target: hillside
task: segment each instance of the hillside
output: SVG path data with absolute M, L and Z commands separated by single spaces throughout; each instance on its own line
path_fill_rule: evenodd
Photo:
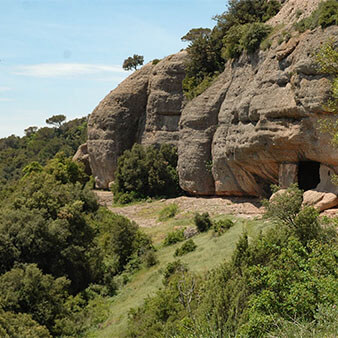
M 47 122 L 52 128 L 27 127 L 24 137 L 11 136 L 0 140 L 0 334 L 4 338 L 95 337 L 163 338 L 248 337 L 334 337 L 338 335 L 338 254 L 337 209 L 326 210 L 338 205 L 338 123 L 337 67 L 338 3 L 334 0 L 321 1 L 273 0 L 231 0 L 226 11 L 215 17 L 215 28 L 193 28 L 181 39 L 190 43 L 186 49 L 160 60 L 156 59 L 136 71 L 103 99 L 88 118 L 66 122 L 63 115 L 52 116 Z

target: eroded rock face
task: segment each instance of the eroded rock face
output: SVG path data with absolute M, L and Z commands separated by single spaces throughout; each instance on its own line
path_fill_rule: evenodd
M 327 77 L 316 72 L 316 67 L 312 56 L 314 51 L 331 36 L 338 36 L 337 27 L 330 27 L 324 31 L 320 28 L 314 31 L 305 33 L 265 52 L 261 51 L 257 54 L 250 56 L 242 55 L 239 60 L 228 64 L 225 70 L 208 90 L 187 104 L 182 113 L 180 124 L 179 159 L 178 167 L 181 187 L 188 192 L 199 195 L 248 195 L 261 196 L 268 193 L 270 184 L 279 184 L 280 167 L 286 163 L 297 163 L 301 161 L 316 161 L 335 169 L 338 164 L 338 151 L 330 145 L 329 138 L 318 131 L 318 120 L 325 117 L 335 118 L 325 112 L 323 104 L 328 98 L 331 83 Z
M 185 51 L 165 58 L 157 64 L 149 63 L 131 75 L 103 99 L 90 116 L 88 124 L 88 142 L 87 142 L 91 168 L 98 188 L 108 188 L 110 182 L 113 181 L 117 163 L 117 159 L 126 149 L 130 149 L 134 143 L 152 144 L 161 143 L 178 143 L 178 124 L 183 104 L 182 81 L 185 75 L 184 70 L 184 61 L 187 55 Z
M 107 188 L 113 179 L 118 157 L 135 143 L 150 144 L 170 143 L 178 144 L 179 152 L 178 172 L 182 189 L 196 195 L 263 196 L 269 194 L 270 184 L 279 184 L 284 188 L 299 180 L 299 162 L 313 161 L 320 164 L 320 183 L 304 195 L 304 203 L 314 205 L 320 210 L 337 204 L 337 189 L 328 183 L 322 170 L 329 168 L 333 174 L 338 174 L 338 150 L 331 146 L 330 137 L 321 133 L 318 128 L 318 121 L 323 118 L 337 118 L 324 110 L 323 103 L 328 99 L 331 85 L 329 76 L 317 73 L 313 53 L 332 36 L 338 39 L 338 29 L 334 26 L 324 30 L 320 28 L 293 37 L 288 41 L 278 45 L 276 36 L 271 36 L 275 43 L 266 51 L 260 51 L 252 55 L 242 55 L 238 60 L 227 63 L 225 70 L 203 94 L 186 104 L 182 92 L 182 81 L 185 75 L 183 66 L 188 53 L 182 52 L 170 56 L 155 64 L 149 63 L 133 74 L 105 97 L 90 116 L 88 132 L 88 151 L 91 168 L 98 188 Z M 284 29 L 291 29 L 292 23 L 302 9 L 302 16 L 306 16 L 317 7 L 320 0 L 288 0 L 280 12 L 268 22 L 273 25 L 285 24 Z
M 80 146 L 77 151 L 73 157 L 73 161 L 77 161 L 83 163 L 86 174 L 90 175 L 92 174 L 90 166 L 89 159 L 88 148 L 87 143 L 85 143 Z

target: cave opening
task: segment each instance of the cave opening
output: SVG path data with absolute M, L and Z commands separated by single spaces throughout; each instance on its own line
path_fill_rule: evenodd
M 319 184 L 320 180 L 320 163 L 315 161 L 303 161 L 298 163 L 298 182 L 299 188 L 305 191 L 313 189 Z

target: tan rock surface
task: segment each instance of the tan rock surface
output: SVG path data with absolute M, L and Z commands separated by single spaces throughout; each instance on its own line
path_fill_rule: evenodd
M 338 187 L 332 183 L 332 178 L 335 172 L 333 169 L 323 165 L 321 165 L 320 170 L 320 182 L 316 188 L 304 192 L 303 203 L 305 205 L 310 205 L 316 207 L 320 211 L 322 211 L 338 206 Z
M 328 116 L 322 104 L 327 100 L 331 84 L 325 76 L 317 74 L 312 53 L 331 36 L 338 37 L 338 27 L 331 27 L 324 31 L 320 27 L 314 31 L 302 34 L 294 48 L 286 54 L 284 59 L 277 60 L 275 48 L 249 56 L 242 55 L 239 60 L 228 64 L 225 70 L 208 90 L 187 104 L 182 113 L 180 124 L 179 161 L 178 169 L 182 188 L 194 194 L 239 195 L 248 195 L 261 196 L 268 192 L 270 184 L 279 182 L 279 168 L 284 163 L 297 163 L 301 161 L 316 161 L 332 167 L 338 166 L 338 150 L 332 147 L 327 136 L 323 135 L 318 129 L 318 120 Z M 208 164 L 212 166 L 212 171 L 208 170 Z
M 91 170 L 90 166 L 88 148 L 87 143 L 84 143 L 79 147 L 77 151 L 73 157 L 73 161 L 77 161 L 83 163 L 83 164 L 85 168 L 85 172 L 89 175 L 91 175 Z
M 154 144 L 159 143 L 174 143 L 178 141 L 178 122 L 183 104 L 182 81 L 184 77 L 184 61 L 187 52 L 179 52 L 164 59 L 155 65 L 151 62 L 135 72 L 119 85 L 116 89 L 112 91 L 103 99 L 90 116 L 88 126 L 88 147 L 91 168 L 98 188 L 107 188 L 113 180 L 118 158 L 126 149 L 130 149 L 134 143 Z

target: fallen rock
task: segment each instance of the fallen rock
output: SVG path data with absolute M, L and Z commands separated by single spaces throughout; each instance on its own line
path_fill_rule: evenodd
M 322 192 L 313 190 L 309 190 L 305 192 L 304 193 L 303 205 L 310 205 L 317 209 L 320 212 L 325 210 L 328 209 L 338 206 L 338 198 L 336 194 L 332 193 Z

